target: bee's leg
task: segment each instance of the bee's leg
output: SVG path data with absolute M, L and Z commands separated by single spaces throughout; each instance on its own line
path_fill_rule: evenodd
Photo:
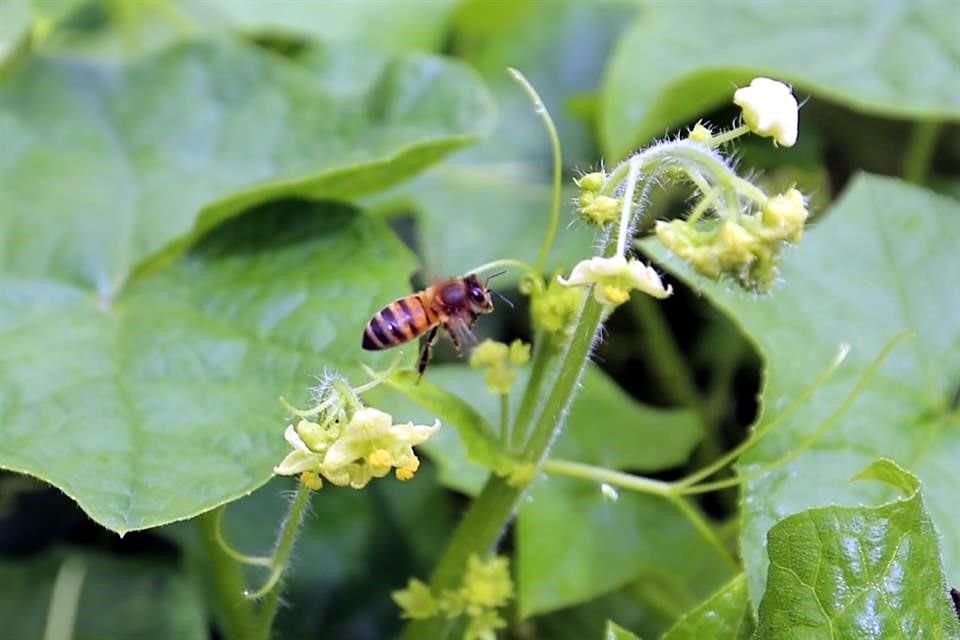
M 436 340 L 438 335 L 439 326 L 432 328 L 422 343 L 417 364 L 417 382 L 418 384 L 426 369 L 430 359 L 432 347 Z

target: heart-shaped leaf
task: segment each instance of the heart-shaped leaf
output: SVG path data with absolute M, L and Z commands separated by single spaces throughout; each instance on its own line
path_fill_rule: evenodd
M 381 70 L 364 92 L 341 93 L 294 64 L 255 49 L 225 42 L 183 45 L 127 68 L 35 58 L 22 64 L 0 90 L 0 139 L 5 140 L 0 162 L 0 240 L 0 265 L 19 275 L 53 277 L 111 297 L 140 262 L 150 255 L 162 263 L 231 215 L 269 199 L 295 195 L 313 198 L 348 198 L 385 188 L 482 135 L 490 126 L 491 101 L 473 74 L 463 66 L 419 54 L 381 61 Z
M 768 537 L 769 568 L 767 587 L 759 606 L 756 640 L 809 640 L 841 638 L 960 638 L 960 625 L 946 589 L 936 531 L 923 503 L 918 480 L 890 460 L 878 460 L 857 477 L 882 480 L 906 493 L 905 497 L 877 507 L 830 507 L 811 509 L 788 517 L 771 528 Z
M 370 46 L 392 50 L 409 49 L 435 50 L 441 43 L 446 24 L 456 5 L 455 0 L 432 0 L 426 3 L 419 0 L 392 0 L 388 2 L 355 2 L 348 0 L 326 0 L 320 3 L 297 0 L 272 0 L 268 2 L 251 2 L 231 0 L 176 0 L 184 14 L 206 28 L 215 29 L 229 28 L 258 35 L 284 35 L 315 38 L 326 41 L 358 41 Z
M 621 158 L 633 147 L 730 100 L 735 82 L 743 84 L 760 74 L 797 84 L 799 94 L 812 93 L 861 111 L 901 118 L 960 119 L 960 74 L 956 11 L 950 3 L 895 0 L 882 2 L 811 3 L 793 2 L 680 2 L 651 4 L 619 43 L 609 63 L 604 85 L 601 127 L 603 145 L 609 160 Z
M 277 396 L 304 398 L 308 384 L 326 365 L 356 372 L 363 325 L 380 305 L 406 290 L 414 260 L 385 226 L 339 207 L 290 202 L 251 212 L 219 229 L 168 270 L 132 281 L 117 298 L 106 300 L 80 288 L 48 280 L 6 274 L 0 277 L 0 413 L 3 417 L 0 466 L 38 476 L 64 490 L 98 523 L 121 533 L 186 518 L 253 490 L 267 479 L 286 447 L 281 434 L 286 420 Z
M 744 487 L 741 543 L 751 600 L 758 604 L 766 579 L 766 534 L 773 524 L 791 513 L 826 504 L 855 504 L 879 497 L 869 483 L 850 483 L 847 479 L 878 457 L 893 457 L 910 467 L 924 483 L 925 502 L 941 535 L 947 577 L 960 583 L 960 508 L 955 497 L 955 467 L 960 451 L 960 417 L 954 404 L 960 377 L 960 299 L 951 289 L 960 278 L 956 249 L 960 244 L 960 203 L 892 179 L 859 176 L 822 222 L 808 232 L 798 247 L 785 253 L 781 282 L 771 295 L 758 298 L 696 276 L 654 242 L 646 245 L 660 260 L 729 314 L 755 343 L 766 364 L 759 429 L 778 421 L 769 435 L 742 458 L 737 471 L 750 479 Z M 784 412 L 809 389 L 833 360 L 841 342 L 850 344 L 849 356 L 836 373 L 797 412 Z M 889 342 L 906 329 L 915 335 L 900 342 L 871 379 L 863 376 Z M 820 431 L 826 431 L 797 457 L 770 470 L 771 466 Z M 858 382 L 865 386 L 853 395 Z

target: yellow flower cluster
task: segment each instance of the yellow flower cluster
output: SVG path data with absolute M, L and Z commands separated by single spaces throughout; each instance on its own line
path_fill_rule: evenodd
M 729 219 L 711 223 L 693 224 L 681 219 L 656 223 L 656 233 L 661 242 L 674 253 L 689 263 L 696 271 L 709 278 L 716 279 L 725 276 L 734 278 L 743 288 L 760 293 L 769 292 L 778 274 L 777 264 L 782 248 L 788 243 L 796 243 L 801 239 L 808 212 L 802 195 L 797 189 L 791 189 L 785 193 L 769 198 L 758 215 L 741 215 L 737 220 Z
M 556 278 L 552 278 L 546 287 L 532 294 L 531 305 L 531 312 L 533 323 L 536 329 L 555 335 L 564 335 L 572 326 L 575 315 L 583 303 L 583 289 L 565 287 Z
M 618 199 L 599 193 L 606 181 L 606 175 L 602 172 L 594 172 L 583 175 L 576 183 L 580 190 L 575 203 L 578 216 L 585 222 L 594 226 L 601 227 L 618 220 L 620 215 L 621 204 Z
M 373 479 L 385 476 L 394 468 L 397 479 L 404 481 L 411 479 L 421 464 L 413 449 L 433 435 L 440 427 L 439 420 L 432 425 L 394 424 L 392 416 L 375 408 L 361 406 L 348 387 L 344 387 L 351 397 L 347 398 L 338 397 L 338 391 L 331 387 L 327 396 L 313 410 L 297 411 L 301 418 L 296 425 L 290 424 L 283 435 L 293 449 L 273 471 L 279 475 L 300 475 L 302 483 L 315 490 L 322 486 L 321 477 L 336 485 L 362 489 Z
M 485 380 L 490 391 L 495 394 L 504 395 L 509 392 L 518 375 L 517 368 L 529 362 L 531 351 L 530 345 L 519 340 L 514 340 L 510 345 L 487 339 L 475 347 L 471 354 L 469 363 L 472 368 L 479 369 L 486 369 Z
M 505 627 L 506 623 L 498 611 L 514 597 L 514 589 L 510 575 L 508 558 L 501 556 L 493 556 L 483 561 L 474 554 L 469 560 L 460 588 L 445 591 L 439 596 L 434 596 L 428 585 L 417 579 L 410 579 L 406 589 L 394 592 L 392 596 L 407 618 L 416 619 L 430 618 L 441 613 L 450 619 L 466 615 L 468 619 L 464 640 L 495 640 L 497 630 Z

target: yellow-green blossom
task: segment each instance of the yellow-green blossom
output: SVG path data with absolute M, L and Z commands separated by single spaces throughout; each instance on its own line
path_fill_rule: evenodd
M 521 366 L 529 362 L 531 354 L 531 345 L 519 339 L 515 339 L 510 345 L 509 350 L 509 361 L 512 366 Z
M 471 355 L 469 363 L 472 368 L 479 369 L 486 369 L 485 380 L 490 391 L 495 394 L 503 395 L 508 394 L 518 375 L 516 367 L 526 363 L 530 356 L 530 346 L 517 339 L 510 345 L 487 339 L 475 347 Z
M 745 289 L 762 293 L 770 290 L 777 278 L 779 256 L 786 243 L 795 243 L 801 239 L 808 214 L 803 196 L 797 189 L 790 189 L 786 193 L 768 198 L 759 214 L 741 215 L 733 219 L 692 224 L 685 220 L 659 221 L 655 227 L 656 235 L 665 246 L 704 276 L 715 279 L 725 276 L 733 278 Z
M 626 260 L 621 254 L 610 258 L 594 257 L 580 262 L 573 269 L 569 279 L 557 278 L 561 284 L 568 287 L 594 285 L 593 292 L 595 299 L 601 304 L 607 306 L 617 306 L 627 301 L 631 291 L 635 289 L 657 298 L 666 298 L 672 294 L 672 286 L 664 287 L 660 278 L 654 269 L 635 259 Z
M 580 309 L 583 298 L 583 292 L 579 289 L 564 287 L 557 279 L 553 277 L 545 289 L 534 293 L 531 302 L 531 315 L 535 328 L 554 334 L 562 334 L 571 326 L 576 312 Z
M 342 428 L 334 422 L 328 427 L 303 419 L 295 426 L 289 425 L 283 435 L 293 449 L 273 471 L 279 475 L 297 475 L 305 472 L 319 474 L 335 485 L 362 488 L 373 478 L 382 477 L 395 468 L 398 479 L 405 480 L 412 478 L 420 463 L 412 448 L 425 441 L 440 428 L 439 420 L 434 425 L 394 424 L 390 414 L 369 407 L 358 408 Z
M 410 619 L 423 619 L 432 617 L 439 612 L 438 605 L 431 592 L 428 585 L 418 579 L 410 578 L 405 589 L 392 592 L 391 597 L 401 609 L 404 617 Z
M 591 192 L 584 192 L 579 196 L 577 201 L 578 205 L 577 212 L 580 218 L 586 223 L 601 227 L 618 220 L 620 216 L 621 203 L 618 199 L 608 196 L 595 194 Z

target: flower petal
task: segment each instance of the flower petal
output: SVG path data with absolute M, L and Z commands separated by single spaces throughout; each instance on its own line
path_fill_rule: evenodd
M 306 452 L 297 450 L 290 453 L 283 459 L 279 465 L 274 468 L 274 473 L 278 475 L 297 475 L 305 471 L 316 471 L 320 466 L 322 461 L 320 456 L 311 452 Z

